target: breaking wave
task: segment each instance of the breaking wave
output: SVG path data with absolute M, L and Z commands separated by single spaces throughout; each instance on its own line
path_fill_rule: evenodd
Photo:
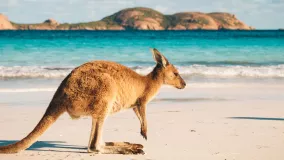
M 179 66 L 177 67 L 180 73 L 186 77 L 195 76 L 216 77 L 224 78 L 229 77 L 245 77 L 266 78 L 284 78 L 284 65 L 266 66 L 217 66 L 197 65 L 192 65 L 188 66 Z M 133 69 L 137 71 L 139 73 L 145 74 L 150 72 L 153 68 L 151 67 L 133 67 Z
M 177 66 L 179 71 L 185 78 L 193 76 L 216 77 L 225 78 L 241 77 L 264 78 L 284 78 L 284 64 L 279 65 L 261 66 L 246 66 L 242 65 L 228 66 L 217 66 L 199 65 Z M 60 78 L 64 77 L 71 72 L 74 67 L 55 67 L 33 66 L 0 66 L 0 78 L 4 79 L 9 78 Z M 149 66 L 132 66 L 131 68 L 137 72 L 141 74 L 146 74 L 150 72 L 154 68 Z
M 3 78 L 57 78 L 64 77 L 69 73 L 70 73 L 73 68 L 74 67 L 67 68 L 69 67 L 52 67 L 34 66 L 14 66 L 8 67 L 4 66 L 0 66 L 0 77 Z
M 56 88 L 15 88 L 17 89 L 13 88 L 12 89 L 6 88 L 8 89 L 0 89 L 0 93 L 18 93 L 33 92 L 52 92 L 56 91 Z

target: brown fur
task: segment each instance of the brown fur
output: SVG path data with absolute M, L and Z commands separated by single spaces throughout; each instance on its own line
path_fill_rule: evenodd
M 153 48 L 152 52 L 157 64 L 151 73 L 145 76 L 140 75 L 129 68 L 114 62 L 102 61 L 94 61 L 86 63 L 74 69 L 63 81 L 57 90 L 46 112 L 41 120 L 32 132 L 26 137 L 17 143 L 0 147 L 0 153 L 16 153 L 29 147 L 37 140 L 37 138 L 53 124 L 62 113 L 67 112 L 73 118 L 78 118 L 81 116 L 92 116 L 92 127 L 88 150 L 90 152 L 98 152 L 108 154 L 143 154 L 143 145 L 126 143 L 116 143 L 110 142 L 102 145 L 100 141 L 102 136 L 103 124 L 108 115 L 118 112 L 124 109 L 134 108 L 133 109 L 141 123 L 141 135 L 147 140 L 147 131 L 146 108 L 147 103 L 156 95 L 162 84 L 168 84 L 180 89 L 184 88 L 186 84 L 179 74 L 175 67 L 157 50 Z

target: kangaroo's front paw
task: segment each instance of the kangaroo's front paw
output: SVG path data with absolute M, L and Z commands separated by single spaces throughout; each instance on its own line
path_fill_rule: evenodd
M 141 130 L 140 134 L 141 134 L 143 138 L 145 138 L 146 141 L 147 139 L 147 129 L 143 128 L 145 129 L 141 128 Z

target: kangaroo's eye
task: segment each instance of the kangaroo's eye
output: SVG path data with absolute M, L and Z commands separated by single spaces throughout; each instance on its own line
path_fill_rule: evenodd
M 175 77 L 176 76 L 180 75 L 178 73 L 174 73 Z

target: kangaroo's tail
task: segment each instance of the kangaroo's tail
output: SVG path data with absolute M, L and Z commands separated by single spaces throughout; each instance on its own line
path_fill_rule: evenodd
M 28 148 L 35 142 L 36 142 L 39 137 L 56 121 L 61 114 L 65 112 L 66 109 L 64 107 L 56 105 L 51 102 L 44 115 L 32 132 L 20 141 L 6 146 L 0 146 L 0 154 L 3 153 L 9 154 L 16 153 L 20 151 L 24 150 Z

